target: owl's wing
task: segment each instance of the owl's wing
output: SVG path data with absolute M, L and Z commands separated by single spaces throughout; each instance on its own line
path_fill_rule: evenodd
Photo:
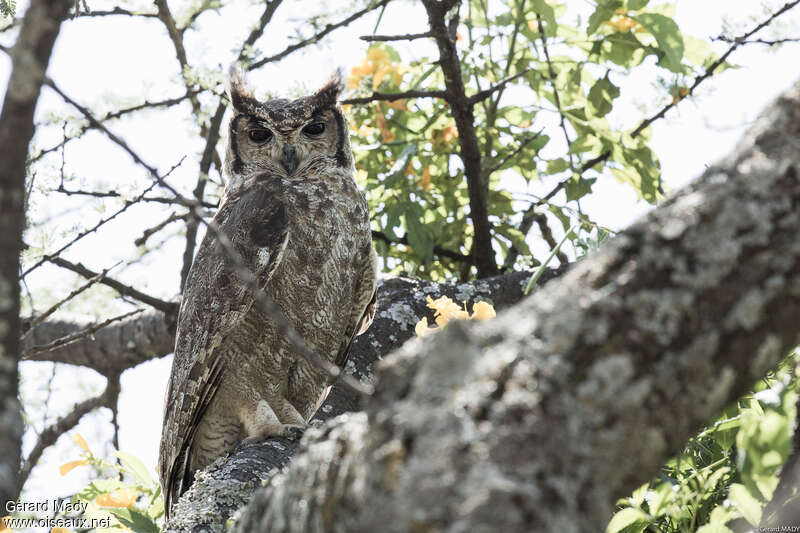
M 357 312 L 353 317 L 357 319 L 352 323 L 352 327 L 348 332 L 349 340 L 346 345 L 342 348 L 335 359 L 335 364 L 342 368 L 347 362 L 352 345 L 355 337 L 365 332 L 371 324 L 375 315 L 377 298 L 376 269 L 377 259 L 374 250 L 370 242 L 369 247 L 368 260 L 363 268 L 358 291 L 360 297 L 356 306 Z
M 236 265 L 221 247 L 212 231 L 208 231 L 192 264 L 179 314 L 174 359 L 166 400 L 159 461 L 159 470 L 165 498 L 165 510 L 168 516 L 171 504 L 191 485 L 193 474 L 190 468 L 192 447 L 195 431 L 217 390 L 226 366 L 225 354 L 219 348 L 224 338 L 234 330 L 252 307 L 255 297 L 238 278 Z M 280 262 L 288 240 L 288 222 L 285 209 L 276 190 L 267 182 L 259 182 L 226 199 L 215 218 L 220 229 L 230 240 L 250 271 L 256 275 L 261 288 L 266 287 Z

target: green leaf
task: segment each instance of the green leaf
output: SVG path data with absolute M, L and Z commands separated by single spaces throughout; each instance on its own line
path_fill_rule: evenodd
M 552 175 L 558 173 L 565 171 L 568 167 L 568 162 L 563 158 L 559 158 L 547 162 L 547 173 Z
M 160 533 L 159 527 L 146 515 L 133 509 L 123 509 L 109 508 L 108 511 L 112 514 L 125 526 L 129 528 L 136 533 Z
M 734 533 L 731 529 L 722 524 L 706 524 L 697 529 L 696 533 Z
M 568 202 L 579 199 L 587 194 L 591 192 L 593 183 L 596 181 L 596 178 L 591 178 L 573 177 L 566 183 L 565 190 Z
M 632 10 L 632 11 L 641 9 L 647 5 L 649 1 L 650 0 L 628 0 L 628 10 Z
M 672 19 L 663 15 L 655 13 L 643 13 L 630 17 L 638 22 L 654 36 L 657 42 L 659 50 L 664 53 L 658 64 L 674 72 L 679 73 L 683 71 L 681 64 L 684 52 L 684 42 L 678 26 Z
M 741 512 L 743 517 L 752 525 L 756 526 L 760 523 L 762 512 L 761 504 L 757 499 L 753 497 L 744 485 L 738 483 L 734 483 L 730 485 L 729 494 L 729 498 L 732 504 Z
M 603 22 L 609 20 L 615 13 L 615 11 L 623 6 L 622 0 L 612 0 L 608 1 L 599 1 L 596 9 L 589 18 L 587 30 L 588 35 L 594 34 Z
M 644 522 L 643 527 L 639 531 L 643 530 L 647 523 L 651 521 L 651 517 L 642 510 L 634 508 L 625 508 L 614 514 L 606 529 L 606 533 L 617 533 L 630 526 L 638 522 Z
M 125 486 L 125 483 L 116 479 L 102 479 L 100 480 L 93 480 L 76 495 L 76 497 L 83 501 L 90 502 L 102 494 L 108 493 Z
M 595 111 L 596 116 L 601 117 L 606 115 L 612 108 L 612 103 L 620 94 L 620 89 L 609 80 L 607 72 L 605 77 L 597 81 L 589 91 L 588 98 Z
M 413 249 L 416 256 L 424 263 L 429 263 L 433 257 L 433 250 L 434 244 L 429 235 L 428 230 L 422 221 L 424 213 L 421 207 L 417 206 L 418 207 L 403 215 L 404 227 L 407 233 L 408 243 Z
M 116 455 L 122 462 L 141 483 L 147 486 L 154 484 L 154 481 L 150 475 L 146 466 L 135 456 L 129 453 L 117 450 Z
M 648 54 L 646 49 L 643 45 L 631 32 L 626 33 L 615 33 L 606 37 L 600 44 L 596 53 L 602 52 L 603 57 L 616 64 L 629 68 L 633 67 L 641 63 Z

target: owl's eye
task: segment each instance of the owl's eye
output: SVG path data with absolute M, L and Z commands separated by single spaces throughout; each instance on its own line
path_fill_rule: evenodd
M 270 140 L 273 135 L 271 131 L 267 129 L 251 129 L 248 133 L 250 140 L 254 142 L 259 144 L 264 143 Z
M 318 123 L 313 123 L 306 126 L 302 130 L 305 135 L 310 136 L 315 136 L 319 135 L 323 133 L 325 129 L 325 122 L 316 122 Z

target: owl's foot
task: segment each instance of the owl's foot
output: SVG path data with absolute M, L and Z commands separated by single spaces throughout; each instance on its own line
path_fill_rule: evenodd
M 287 438 L 294 441 L 299 441 L 302 437 L 306 429 L 306 426 L 286 424 L 280 428 L 279 432 L 271 431 L 267 434 L 248 437 L 240 441 L 231 453 L 234 454 L 248 447 L 261 443 L 270 438 L 277 437 Z

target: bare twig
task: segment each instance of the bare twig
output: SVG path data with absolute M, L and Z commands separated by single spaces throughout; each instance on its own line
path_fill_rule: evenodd
M 569 148 L 572 142 L 567 129 L 564 112 L 562 107 L 558 90 L 556 84 L 556 75 L 552 63 L 547 44 L 547 38 L 541 16 L 538 12 L 536 18 L 539 31 L 541 38 L 543 50 L 545 57 L 553 93 L 554 102 L 559 115 L 560 127 L 563 133 L 568 149 L 568 153 L 570 164 L 570 168 L 574 169 L 574 163 L 573 156 Z
M 172 213 L 169 217 L 152 227 L 145 229 L 141 237 L 137 238 L 134 242 L 135 246 L 143 246 L 151 236 L 161 230 L 168 225 L 179 220 L 185 220 L 189 217 L 189 213 L 184 213 L 180 214 Z
M 41 314 L 32 319 L 29 324 L 23 324 L 23 339 L 30 331 L 56 311 L 67 302 L 74 298 L 98 282 L 108 274 L 108 272 L 120 264 L 119 262 L 114 265 L 106 269 L 89 279 L 88 282 L 73 290 L 64 298 L 53 305 Z
M 248 70 L 254 70 L 268 63 L 275 62 L 304 47 L 317 42 L 336 29 L 347 26 L 352 22 L 372 11 L 389 3 L 390 0 L 380 0 L 380 1 L 364 9 L 359 11 L 336 23 L 326 25 L 321 31 L 314 35 L 295 44 L 289 46 L 281 52 L 254 62 L 248 66 Z
M 424 32 L 424 33 L 393 35 L 368 35 L 360 36 L 359 39 L 369 42 L 384 42 L 389 41 L 412 40 L 434 37 L 430 32 Z
M 34 355 L 52 350 L 61 346 L 66 345 L 86 337 L 90 336 L 97 331 L 113 323 L 140 313 L 144 310 L 140 308 L 123 314 L 112 317 L 78 332 L 57 339 L 45 345 L 36 345 L 23 352 L 21 359 L 28 359 Z
M 177 104 L 189 98 L 191 93 L 187 93 L 178 97 L 152 102 L 147 101 L 130 107 L 111 112 L 98 119 L 99 122 L 105 122 L 109 120 L 116 119 L 128 114 L 138 111 L 150 108 L 167 107 Z M 28 164 L 34 163 L 44 156 L 61 148 L 69 142 L 78 138 L 87 131 L 95 127 L 90 124 L 85 127 L 76 135 L 65 139 L 59 143 L 49 148 L 43 150 L 28 160 Z
M 83 231 L 54 252 L 45 255 L 38 261 L 28 268 L 20 275 L 20 279 L 24 278 L 28 274 L 35 269 L 39 267 L 47 261 L 50 261 L 78 241 L 90 234 L 97 231 L 98 229 L 124 212 L 131 206 L 142 200 L 155 186 L 159 184 L 159 181 L 155 181 L 134 199 L 126 201 L 123 206 L 111 215 L 101 220 L 91 228 Z M 183 158 L 177 165 L 173 166 L 167 174 L 167 176 L 182 163 Z
M 510 161 L 520 153 L 531 143 L 541 136 L 542 130 L 541 130 L 532 135 L 523 139 L 515 149 L 507 154 L 498 162 L 490 168 L 485 171 L 488 176 L 505 166 Z
M 154 13 L 140 12 L 135 12 L 118 7 L 113 8 L 115 9 L 109 10 L 79 11 L 74 14 L 73 18 L 95 17 L 116 16 L 128 16 L 133 17 L 156 18 L 158 15 Z
M 369 96 L 352 98 L 340 101 L 343 104 L 364 104 L 376 101 L 394 101 L 403 99 L 424 98 L 445 98 L 447 92 L 438 90 L 411 90 L 397 93 L 380 93 L 374 92 Z
M 502 89 L 509 83 L 517 79 L 534 70 L 532 66 L 523 70 L 513 75 L 506 77 L 487 89 L 482 90 L 472 95 L 469 99 L 472 104 L 475 104 L 487 98 L 497 91 Z
M 769 46 L 775 46 L 790 43 L 796 43 L 800 42 L 800 38 L 787 38 L 771 40 L 763 39 L 745 39 L 739 38 L 739 40 L 722 35 L 720 35 L 712 40 L 730 43 L 738 43 L 739 45 L 746 44 L 761 44 Z
M 107 276 L 104 276 L 99 279 L 99 283 L 106 285 L 114 289 L 123 296 L 127 296 L 146 304 L 169 315 L 174 316 L 177 312 L 178 308 L 178 304 L 165 301 L 144 293 L 132 287 Z M 92 279 L 99 275 L 79 263 L 73 263 L 60 257 L 46 258 L 51 263 L 76 273 L 87 279 Z

